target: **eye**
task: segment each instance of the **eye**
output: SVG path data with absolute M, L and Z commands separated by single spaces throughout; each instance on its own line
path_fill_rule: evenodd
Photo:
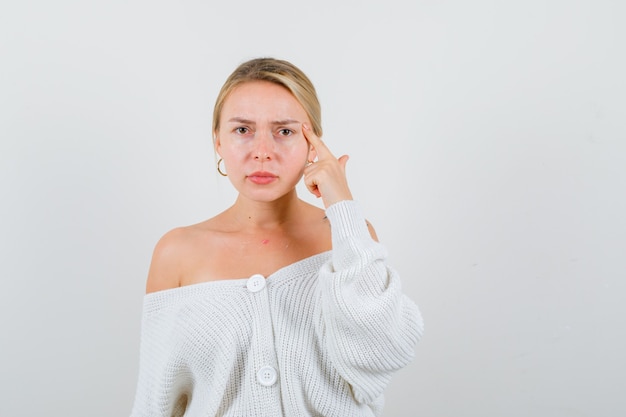
M 291 136 L 294 132 L 290 129 L 284 128 L 279 130 L 279 135 L 282 136 Z
M 246 127 L 237 127 L 233 130 L 237 133 L 243 135 L 247 134 L 249 131 L 250 130 Z

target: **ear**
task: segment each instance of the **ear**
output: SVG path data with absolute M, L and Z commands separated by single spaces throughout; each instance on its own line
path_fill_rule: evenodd
M 218 132 L 214 132 L 213 138 L 214 150 L 220 155 L 221 143 Z

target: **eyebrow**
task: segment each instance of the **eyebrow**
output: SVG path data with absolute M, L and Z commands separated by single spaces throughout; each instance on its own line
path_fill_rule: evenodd
M 297 120 L 293 119 L 286 119 L 284 120 L 279 120 L 271 122 L 272 125 L 283 125 L 298 124 L 302 123 Z M 239 117 L 235 117 L 228 120 L 229 124 L 230 123 L 255 124 L 255 122 L 251 120 Z

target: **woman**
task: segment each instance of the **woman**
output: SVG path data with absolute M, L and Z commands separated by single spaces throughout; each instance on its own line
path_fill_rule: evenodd
M 352 196 L 344 173 L 348 156 L 335 157 L 320 138 L 322 134 L 320 106 L 313 86 L 305 75 L 289 62 L 263 57 L 243 63 L 229 77 L 218 95 L 213 116 L 214 146 L 220 158 L 216 169 L 230 180 L 239 193 L 234 205 L 207 221 L 167 232 L 156 245 L 148 276 L 143 316 L 139 379 L 132 417 L 147 416 L 373 416 L 381 413 L 384 390 L 393 373 L 410 362 L 423 328 L 418 307 L 401 292 L 398 274 L 385 263 L 386 252 Z M 322 200 L 325 210 L 300 200 L 295 189 L 302 176 L 308 190 Z

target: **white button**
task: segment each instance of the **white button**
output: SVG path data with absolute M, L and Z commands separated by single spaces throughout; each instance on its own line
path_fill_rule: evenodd
M 277 371 L 273 367 L 269 366 L 264 366 L 258 371 L 257 375 L 257 379 L 260 384 L 266 386 L 270 386 L 276 383 L 277 379 Z
M 263 275 L 259 274 L 255 274 L 249 278 L 246 285 L 248 290 L 251 292 L 257 292 L 261 290 L 265 287 L 266 283 L 265 277 Z

